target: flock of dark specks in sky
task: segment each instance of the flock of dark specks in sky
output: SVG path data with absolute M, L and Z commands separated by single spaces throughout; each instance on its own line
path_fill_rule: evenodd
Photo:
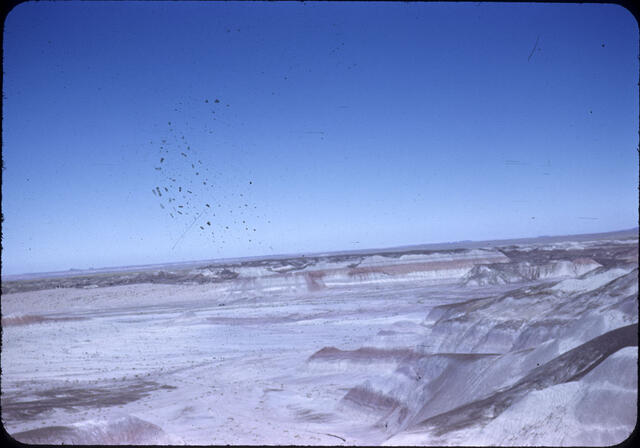
M 232 238 L 239 240 L 243 238 L 250 244 L 263 244 L 258 238 L 257 222 L 261 217 L 258 213 L 258 208 L 250 199 L 254 183 L 252 179 L 235 178 L 231 186 L 225 178 L 225 167 L 213 163 L 216 149 L 214 145 L 204 148 L 197 148 L 191 145 L 188 133 L 175 122 L 167 121 L 167 135 L 158 142 L 149 142 L 159 150 L 154 168 L 157 173 L 157 184 L 150 190 L 169 219 L 177 220 L 183 224 L 184 231 L 174 243 L 173 248 L 194 228 L 220 249 Z M 216 121 L 215 114 L 231 106 L 216 99 L 211 100 L 207 99 L 202 100 L 211 121 Z M 203 131 L 214 134 L 213 128 L 207 127 Z M 181 112 L 177 107 L 173 111 Z

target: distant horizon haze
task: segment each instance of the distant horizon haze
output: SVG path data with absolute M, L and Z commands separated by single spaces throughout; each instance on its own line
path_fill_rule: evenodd
M 537 239 L 541 241 L 548 240 L 593 237 L 611 238 L 618 234 L 623 234 L 626 238 L 634 232 L 637 236 L 640 231 L 639 227 L 616 230 L 605 232 L 569 235 L 543 235 L 514 238 L 483 240 L 468 240 L 444 241 L 385 247 L 373 247 L 358 249 L 296 253 L 266 254 L 237 257 L 213 258 L 158 262 L 141 264 L 133 264 L 117 266 L 105 266 L 73 267 L 57 271 L 3 273 L 3 276 L 9 277 L 9 281 L 14 280 L 14 277 L 35 276 L 46 274 L 63 274 L 73 272 L 91 272 L 102 271 L 106 272 L 131 269 L 139 269 L 169 266 L 186 266 L 209 262 L 222 264 L 226 262 L 284 258 L 293 257 L 313 257 L 346 253 L 368 253 L 400 251 L 425 250 L 448 250 L 456 248 L 478 248 L 482 245 L 484 246 L 501 245 L 505 243 L 529 242 L 534 245 Z

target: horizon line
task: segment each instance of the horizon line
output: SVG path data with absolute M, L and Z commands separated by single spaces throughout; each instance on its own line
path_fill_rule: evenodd
M 325 252 L 319 251 L 306 254 L 304 252 L 294 253 L 268 254 L 249 256 L 217 258 L 182 261 L 169 261 L 147 264 L 137 264 L 129 265 L 81 268 L 71 268 L 64 270 L 51 271 L 29 272 L 1 275 L 3 277 L 14 277 L 48 275 L 59 276 L 87 273 L 96 273 L 101 272 L 106 273 L 127 270 L 152 269 L 156 267 L 176 265 L 196 265 L 202 263 L 221 263 L 233 261 L 244 261 L 260 259 L 271 259 L 295 257 L 316 257 L 358 253 L 370 253 L 391 252 L 399 250 L 420 250 L 439 249 L 434 246 L 459 246 L 456 248 L 463 248 L 467 245 L 490 245 L 519 242 L 524 243 L 530 240 L 548 240 L 572 237 L 603 237 L 607 235 L 613 236 L 622 233 L 639 232 L 640 227 L 636 226 L 631 228 L 603 232 L 575 234 L 549 235 L 541 235 L 533 237 L 527 237 L 481 240 L 463 240 L 413 244 L 359 249 L 337 250 Z M 449 250 L 455 247 L 448 247 Z M 11 279 L 7 281 L 16 281 Z

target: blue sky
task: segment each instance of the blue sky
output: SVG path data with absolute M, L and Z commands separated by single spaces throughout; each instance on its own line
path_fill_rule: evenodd
M 3 274 L 274 254 L 343 250 L 448 241 L 492 239 L 619 230 L 638 225 L 638 26 L 630 12 L 616 5 L 370 3 L 86 2 L 21 3 L 7 16 L 4 29 L 3 156 Z

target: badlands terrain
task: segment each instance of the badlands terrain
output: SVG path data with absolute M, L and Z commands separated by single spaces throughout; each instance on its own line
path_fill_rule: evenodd
M 638 337 L 638 229 L 627 232 L 507 241 L 474 242 L 371 251 L 167 265 L 5 277 L 2 284 L 2 423 L 10 436 L 25 443 L 76 444 L 507 445 L 613 445 L 626 439 L 636 426 Z

